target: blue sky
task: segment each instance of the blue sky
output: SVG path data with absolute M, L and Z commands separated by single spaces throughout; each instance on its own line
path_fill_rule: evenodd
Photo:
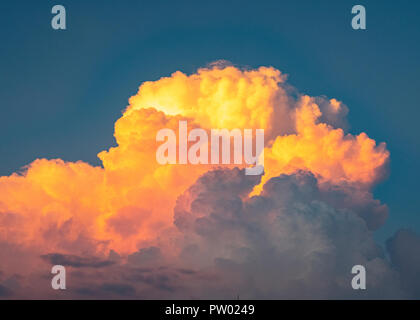
M 376 234 L 381 242 L 402 226 L 420 231 L 418 184 L 420 178 L 417 168 L 419 156 L 418 130 L 420 81 L 417 74 L 420 69 L 420 25 L 418 18 L 420 3 L 413 1 L 151 1 L 91 1 L 2 1 L 0 5 L 0 36 L 2 41 L 0 53 L 0 175 L 8 175 L 39 157 L 60 158 L 71 161 L 80 160 L 99 165 L 96 154 L 114 144 L 113 125 L 127 104 L 127 99 L 136 92 L 141 82 L 166 76 L 177 70 L 190 73 L 214 60 L 225 59 L 241 66 L 271 65 L 288 74 L 290 83 L 304 93 L 337 98 L 349 106 L 350 131 L 355 134 L 364 131 L 378 142 L 385 141 L 391 153 L 390 174 L 387 180 L 376 187 L 375 196 L 390 207 L 390 216 L 387 223 Z M 357 32 L 351 28 L 351 7 L 362 3 L 367 9 L 367 30 Z M 67 31 L 56 31 L 51 28 L 51 6 L 61 4 L 67 8 Z

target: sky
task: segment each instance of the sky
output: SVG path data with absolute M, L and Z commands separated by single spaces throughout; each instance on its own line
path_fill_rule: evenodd
M 367 14 L 367 30 L 351 29 L 351 11 L 354 1 L 144 1 L 92 1 L 61 1 L 67 12 L 67 30 L 51 29 L 51 7 L 57 3 L 49 1 L 2 1 L 0 5 L 0 122 L 0 176 L 9 176 L 38 158 L 59 159 L 72 162 L 81 160 L 94 166 L 102 166 L 98 153 L 117 145 L 114 136 L 114 125 L 129 104 L 128 99 L 137 93 L 139 86 L 146 81 L 156 81 L 179 70 L 189 75 L 215 61 L 225 60 L 237 67 L 257 70 L 260 66 L 272 67 L 288 75 L 287 82 L 302 94 L 337 99 L 348 107 L 349 132 L 355 135 L 364 132 L 378 143 L 385 142 L 390 155 L 384 180 L 370 186 L 373 198 L 388 206 L 389 216 L 382 226 L 374 232 L 374 238 L 381 246 L 401 228 L 408 228 L 420 234 L 420 221 L 418 189 L 419 173 L 416 169 L 419 156 L 417 123 L 420 112 L 418 107 L 420 83 L 418 79 L 420 45 L 417 40 L 420 36 L 420 26 L 417 15 L 420 4 L 414 1 L 363 1 Z M 274 194 L 270 188 L 267 198 Z

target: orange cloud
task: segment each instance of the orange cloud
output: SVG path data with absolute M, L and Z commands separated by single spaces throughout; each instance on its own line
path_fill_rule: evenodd
M 302 96 L 297 102 L 290 93 L 290 86 L 286 84 L 286 78 L 277 68 L 263 67 L 253 70 L 244 70 L 231 66 L 215 65 L 188 76 L 180 71 L 156 81 L 143 83 L 140 87 L 138 93 L 129 99 L 129 105 L 115 125 L 115 138 L 118 146 L 98 154 L 104 167 L 94 167 L 84 162 L 38 159 L 26 167 L 23 172 L 0 178 L 0 240 L 27 246 L 36 246 L 47 252 L 53 250 L 106 252 L 111 249 L 121 253 L 131 253 L 154 241 L 169 230 L 173 224 L 173 211 L 177 198 L 204 173 L 213 167 L 209 165 L 159 165 L 154 157 L 157 149 L 156 132 L 164 127 L 177 131 L 179 120 L 188 120 L 189 128 L 265 128 L 266 147 L 265 152 L 265 173 L 260 187 L 271 177 L 307 169 L 323 181 L 338 185 L 342 183 L 360 184 L 368 188 L 379 179 L 381 171 L 389 156 L 384 144 L 378 145 L 364 133 L 357 136 L 347 135 L 339 127 L 347 111 L 346 107 L 335 99 L 330 100 Z
M 345 134 L 341 128 L 336 129 L 329 125 L 318 121 L 322 114 L 318 106 L 310 96 L 303 96 L 298 103 L 298 107 L 295 111 L 296 134 L 277 136 L 272 146 L 265 148 L 265 165 L 266 173 L 261 184 L 258 189 L 270 178 L 284 173 L 289 174 L 302 170 L 312 171 L 320 180 L 336 184 L 345 183 L 355 183 L 369 187 L 381 177 L 381 171 L 389 157 L 389 153 L 384 142 L 378 145 L 364 133 L 354 136 L 350 134 Z M 335 99 L 330 102 L 337 111 L 340 107 Z

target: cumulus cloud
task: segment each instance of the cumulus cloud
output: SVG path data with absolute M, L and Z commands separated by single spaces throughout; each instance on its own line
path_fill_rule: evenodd
M 190 260 L 190 265 L 203 268 L 213 265 L 218 274 L 224 277 L 224 291 L 233 297 L 237 293 L 250 298 L 304 298 L 395 297 L 400 294 L 398 276 L 389 266 L 380 247 L 375 244 L 365 221 L 349 208 L 337 209 L 322 200 L 322 193 L 313 174 L 302 172 L 292 175 L 283 175 L 270 180 L 265 184 L 261 195 L 244 199 L 240 197 L 259 182 L 242 174 L 239 169 L 209 172 L 202 177 L 184 194 L 179 198 L 175 210 L 175 225 L 183 232 L 187 242 L 183 257 Z M 366 266 L 371 280 L 369 289 L 364 295 L 354 291 L 349 285 L 351 279 L 350 268 L 358 263 Z
M 116 146 L 98 153 L 103 166 L 95 167 L 83 162 L 37 159 L 19 172 L 0 179 L 0 247 L 0 268 L 4 273 L 1 278 L 16 279 L 6 284 L 2 279 L 0 292 L 22 297 L 40 296 L 59 297 L 49 287 L 51 263 L 68 266 L 70 279 L 66 297 L 99 298 L 232 298 L 238 296 L 252 298 L 377 298 L 402 297 L 418 292 L 400 285 L 401 271 L 416 263 L 396 255 L 406 241 L 399 236 L 390 243 L 392 266 L 372 239 L 372 231 L 383 225 L 389 209 L 372 195 L 371 188 L 384 177 L 389 154 L 384 143 L 378 144 L 364 133 L 354 135 L 348 132 L 347 115 L 348 107 L 338 100 L 301 94 L 287 82 L 287 76 L 273 67 L 242 69 L 225 62 L 216 62 L 189 75 L 178 71 L 167 77 L 143 83 L 115 125 Z M 189 128 L 218 129 L 248 128 L 265 130 L 265 171 L 263 176 L 246 176 L 243 166 L 189 165 L 160 165 L 156 160 L 156 132 L 164 127 L 177 131 L 180 120 L 187 120 Z M 359 293 L 350 288 L 351 267 L 356 264 L 365 264 L 369 275 L 369 290 Z

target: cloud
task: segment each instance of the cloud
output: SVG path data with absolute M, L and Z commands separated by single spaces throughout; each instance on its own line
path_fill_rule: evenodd
M 396 235 L 390 248 L 391 256 L 395 254 L 396 242 L 404 249 L 396 269 L 396 260 L 392 257 L 392 264 L 386 259 L 384 251 L 376 244 L 365 220 L 349 208 L 336 208 L 323 200 L 325 191 L 321 190 L 317 179 L 312 173 L 303 171 L 290 175 L 283 175 L 270 179 L 265 185 L 260 195 L 249 197 L 248 193 L 261 181 L 258 177 L 245 175 L 242 168 L 227 169 L 220 168 L 206 173 L 178 198 L 174 211 L 174 227 L 166 233 L 159 235 L 153 246 L 145 247 L 125 257 L 112 252 L 109 258 L 88 259 L 76 256 L 50 255 L 43 257 L 44 262 L 65 264 L 74 267 L 67 271 L 71 285 L 66 292 L 68 298 L 205 299 L 231 299 L 239 295 L 242 299 L 305 298 L 328 299 L 372 299 L 418 297 L 418 293 L 403 286 L 400 281 L 406 271 L 402 265 L 417 268 L 410 260 L 418 247 L 418 237 Z M 351 267 L 357 264 L 365 265 L 367 272 L 367 291 L 356 291 L 351 288 Z M 409 246 L 414 249 L 406 251 Z
M 258 181 L 253 181 L 238 169 L 208 172 L 179 198 L 175 210 L 175 225 L 184 233 L 186 251 L 182 252 L 182 256 L 190 265 L 204 269 L 212 267 L 223 280 L 223 291 L 232 297 L 238 294 L 245 298 L 390 298 L 402 295 L 398 280 L 398 275 L 390 267 L 381 248 L 375 244 L 372 235 L 363 219 L 349 209 L 336 209 L 320 199 L 322 193 L 313 174 L 305 172 L 273 178 L 265 184 L 261 195 L 243 199 L 241 195 L 252 188 Z M 351 289 L 351 266 L 361 264 L 367 267 L 370 280 L 369 289 L 364 294 Z
M 129 299 L 134 297 L 136 293 L 136 289 L 132 286 L 124 283 L 105 283 L 96 286 L 92 285 L 88 287 L 79 287 L 74 290 L 74 294 L 79 297 L 84 298 L 89 297 L 87 298 L 100 299 Z
M 120 296 L 131 296 L 135 294 L 135 288 L 129 285 L 124 284 L 112 283 L 104 283 L 100 288 L 101 292 L 102 291 L 108 292 L 116 294 Z
M 50 264 L 69 266 L 73 290 L 66 291 L 66 297 L 219 298 L 245 297 L 254 298 L 331 298 L 400 297 L 405 295 L 400 286 L 398 268 L 402 269 L 405 262 L 393 262 L 396 267 L 391 267 L 383 252 L 372 239 L 372 231 L 383 225 L 389 209 L 373 196 L 371 190 L 385 175 L 390 155 L 384 143 L 378 144 L 364 133 L 350 135 L 346 118 L 348 107 L 336 99 L 307 96 L 288 84 L 286 75 L 272 67 L 241 69 L 223 61 L 207 65 L 189 76 L 179 71 L 167 77 L 143 83 L 115 124 L 116 146 L 98 153 L 103 166 L 95 167 L 81 161 L 69 162 L 59 159 L 37 159 L 18 172 L 0 179 L 0 267 L 8 278 L 16 271 L 21 277 L 21 288 L 12 292 L 19 297 L 40 296 L 57 297 L 48 286 Z M 246 176 L 243 166 L 189 165 L 160 165 L 156 160 L 156 133 L 164 127 L 177 131 L 180 119 L 188 121 L 188 128 L 218 129 L 248 128 L 265 130 L 265 172 L 263 176 Z M 350 289 L 351 267 L 356 264 L 365 264 L 369 274 L 369 290 L 361 293 Z
M 407 291 L 411 293 L 413 297 L 420 298 L 420 281 L 419 277 L 420 263 L 420 236 L 411 230 L 407 229 L 400 229 L 394 236 L 387 241 L 387 248 L 393 265 L 399 272 L 403 286 Z
M 42 255 L 41 258 L 47 261 L 53 265 L 60 265 L 72 267 L 77 268 L 83 268 L 87 267 L 94 268 L 100 268 L 109 266 L 115 263 L 111 260 L 102 260 L 96 257 L 82 257 L 74 255 L 63 254 L 55 253 L 49 253 L 51 254 Z
M 150 263 L 154 263 L 161 258 L 161 252 L 159 248 L 157 247 L 150 247 L 148 248 L 143 248 L 136 252 L 128 256 L 128 262 L 131 264 L 146 265 Z
M 60 159 L 37 159 L 18 173 L 0 179 L 0 239 L 21 245 L 37 246 L 45 252 L 62 252 L 73 254 L 107 252 L 111 250 L 124 254 L 132 253 L 148 245 L 156 236 L 172 226 L 172 215 L 177 197 L 204 173 L 216 167 L 211 165 L 159 165 L 156 160 L 156 133 L 164 127 L 177 131 L 180 120 L 187 120 L 190 129 L 198 127 L 208 130 L 215 128 L 261 128 L 265 129 L 266 149 L 265 174 L 260 185 L 255 187 L 254 194 L 258 194 L 267 180 L 283 173 L 291 174 L 300 170 L 311 171 L 320 181 L 339 185 L 351 185 L 366 192 L 381 178 L 389 155 L 383 143 L 378 145 L 364 133 L 357 136 L 346 134 L 339 126 L 346 127 L 347 106 L 337 100 L 303 95 L 288 84 L 286 75 L 271 66 L 250 70 L 237 68 L 224 62 L 210 65 L 189 76 L 178 71 L 167 77 L 143 83 L 137 94 L 129 99 L 129 105 L 115 124 L 115 135 L 117 146 L 98 153 L 104 167 L 95 167 L 83 162 L 66 162 Z M 387 215 L 381 212 L 381 217 L 369 225 L 376 229 Z
M 358 188 L 369 188 L 383 177 L 389 155 L 384 143 L 378 145 L 364 133 L 354 136 L 350 134 L 345 134 L 342 128 L 336 129 L 327 123 L 319 122 L 319 118 L 323 115 L 315 99 L 303 95 L 298 102 L 298 107 L 296 111 L 296 134 L 277 136 L 272 145 L 265 149 L 265 167 L 266 173 L 263 179 L 263 183 L 272 177 L 284 173 L 291 173 L 301 170 L 309 170 L 322 181 L 331 182 L 336 185 L 347 184 L 357 184 Z M 332 104 L 341 107 L 335 100 Z
M 2 298 L 10 296 L 12 293 L 10 289 L 0 284 L 0 297 L 2 297 Z
M 376 244 L 365 220 L 350 208 L 337 208 L 324 201 L 325 191 L 321 189 L 317 179 L 312 173 L 303 171 L 290 175 L 283 175 L 270 179 L 265 185 L 260 195 L 249 197 L 248 193 L 261 181 L 258 177 L 244 175 L 243 169 L 226 169 L 220 168 L 206 173 L 178 198 L 174 211 L 174 228 L 164 235 L 150 247 L 142 248 L 111 266 L 98 272 L 92 269 L 85 269 L 83 274 L 72 274 L 72 281 L 79 288 L 72 292 L 74 297 L 129 298 L 201 299 L 232 298 L 239 296 L 243 299 L 304 298 L 329 299 L 375 299 L 416 297 L 416 292 L 405 290 L 400 281 L 402 274 L 386 259 L 385 252 Z M 356 291 L 351 288 L 351 267 L 357 264 L 365 265 L 367 272 L 367 291 Z M 115 286 L 109 286 L 109 279 L 113 279 Z

